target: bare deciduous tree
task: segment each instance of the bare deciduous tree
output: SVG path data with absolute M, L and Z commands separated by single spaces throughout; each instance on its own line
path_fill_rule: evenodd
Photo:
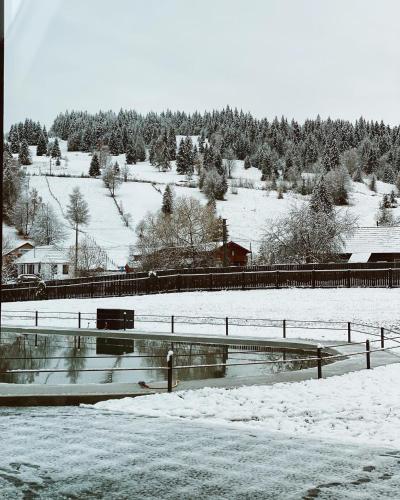
M 293 207 L 287 215 L 272 222 L 269 228 L 264 232 L 259 254 L 259 261 L 267 263 L 300 263 L 323 262 L 331 260 L 337 260 L 338 256 L 342 251 L 346 237 L 351 235 L 356 226 L 356 219 L 347 212 L 340 214 L 336 212 L 328 214 L 323 211 L 315 212 L 305 205 Z
M 173 212 L 167 217 L 160 211 L 148 214 L 138 225 L 136 229 L 138 237 L 138 249 L 141 256 L 142 269 L 172 268 L 198 266 L 212 261 L 212 251 L 216 249 L 221 238 L 222 225 L 221 220 L 216 217 L 211 207 L 202 205 L 197 199 L 189 198 L 176 198 Z

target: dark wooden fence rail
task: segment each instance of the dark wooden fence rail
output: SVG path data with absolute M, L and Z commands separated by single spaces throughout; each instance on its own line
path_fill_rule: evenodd
M 329 270 L 362 269 L 400 269 L 400 262 L 354 263 L 342 263 L 300 264 L 280 264 L 239 267 L 235 266 L 227 267 L 191 268 L 160 270 L 156 270 L 157 276 L 185 275 L 210 274 L 222 274 L 243 272 L 248 273 L 282 270 L 293 271 Z M 59 280 L 49 280 L 45 283 L 50 286 L 59 285 L 65 285 L 98 282 L 112 282 L 126 280 L 131 280 L 135 278 L 144 278 L 148 277 L 148 272 L 139 272 L 137 273 L 120 273 L 106 274 L 87 277 L 74 278 Z M 32 283 L 28 284 L 14 284 L 2 285 L 3 290 L 26 288 L 32 288 L 36 289 L 37 284 Z
M 156 276 L 130 275 L 122 275 L 123 279 L 101 280 L 93 279 L 89 281 L 67 282 L 62 281 L 54 282 L 47 282 L 44 296 L 39 294 L 35 286 L 20 287 L 2 287 L 2 302 L 9 302 L 46 299 L 87 298 L 98 297 L 137 295 L 158 293 L 203 290 L 221 290 L 304 287 L 308 288 L 365 287 L 384 287 L 391 288 L 400 286 L 400 268 L 327 269 L 293 270 L 265 270 L 252 271 L 236 268 L 236 272 L 210 272 L 204 268 L 202 273 L 189 273 L 160 274 Z

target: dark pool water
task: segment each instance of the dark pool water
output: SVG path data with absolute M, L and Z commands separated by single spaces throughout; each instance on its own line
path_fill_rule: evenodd
M 30 384 L 120 383 L 129 383 L 163 381 L 167 380 L 167 351 L 173 347 L 174 353 L 174 366 L 205 365 L 225 363 L 255 363 L 268 360 L 268 364 L 251 364 L 244 366 L 211 366 L 195 368 L 191 367 L 176 370 L 176 377 L 180 380 L 190 380 L 227 377 L 231 378 L 245 376 L 261 376 L 282 371 L 298 370 L 315 366 L 315 361 L 295 361 L 311 355 L 277 351 L 258 351 L 252 348 L 176 343 L 172 345 L 168 342 L 136 340 L 81 338 L 79 342 L 72 337 L 62 336 L 39 336 L 35 339 L 35 335 L 3 335 L 0 344 L 0 382 L 5 383 Z M 11 370 L 34 370 L 30 372 L 6 373 Z M 35 370 L 55 370 L 48 372 L 40 372 Z M 99 371 L 84 371 L 93 369 Z

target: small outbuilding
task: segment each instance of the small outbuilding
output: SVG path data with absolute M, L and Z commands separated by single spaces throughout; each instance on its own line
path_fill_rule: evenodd
M 247 266 L 248 256 L 251 252 L 251 251 L 240 245 L 232 241 L 229 241 L 226 246 L 226 250 L 228 266 Z M 222 245 L 216 250 L 215 254 L 219 265 L 223 265 L 224 259 L 224 246 Z

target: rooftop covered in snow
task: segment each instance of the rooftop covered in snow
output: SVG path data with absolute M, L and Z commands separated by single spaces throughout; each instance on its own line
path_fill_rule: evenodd
M 24 264 L 47 263 L 68 263 L 68 257 L 65 251 L 58 249 L 50 244 L 46 246 L 38 246 L 27 252 L 15 261 L 18 264 Z
M 352 254 L 348 262 L 367 262 L 370 258 L 372 254 L 400 254 L 400 227 L 379 226 L 381 227 L 363 227 L 357 228 L 353 234 L 345 243 L 343 253 Z

